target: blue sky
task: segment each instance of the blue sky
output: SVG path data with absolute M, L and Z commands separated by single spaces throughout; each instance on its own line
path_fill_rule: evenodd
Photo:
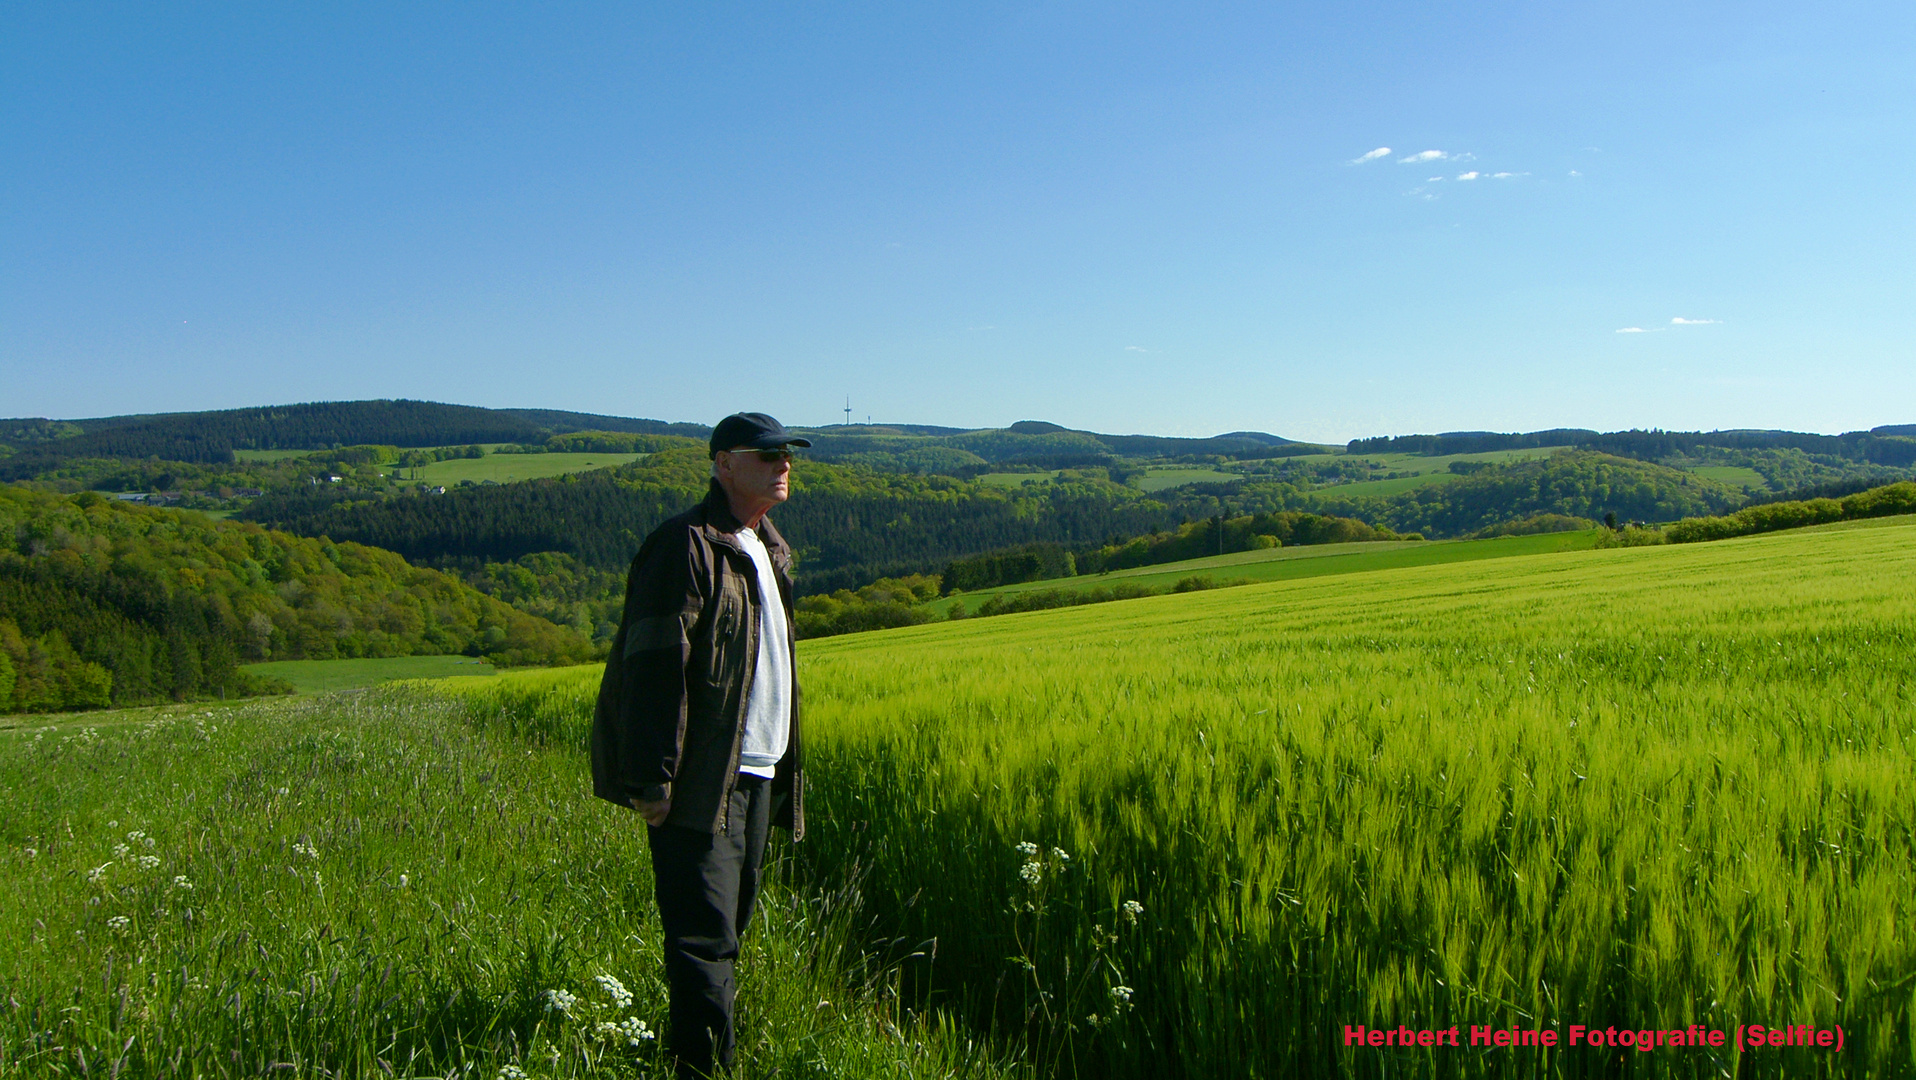
M 1102 431 L 1200 435 L 1245 428 L 1316 440 L 1453 429 L 1782 427 L 1828 432 L 1916 419 L 1916 9 L 1906 4 L 1580 4 L 336 5 L 8 5 L 0 14 L 0 416 L 85 416 L 380 396 L 710 421 L 743 406 L 804 424 L 863 418 L 986 427 L 1034 417 Z

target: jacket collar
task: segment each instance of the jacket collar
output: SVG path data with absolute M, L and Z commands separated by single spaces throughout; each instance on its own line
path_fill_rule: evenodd
M 708 481 L 708 491 L 702 506 L 707 533 L 713 540 L 735 550 L 740 550 L 733 536 L 743 526 L 730 509 L 729 499 L 716 478 Z M 785 541 L 772 524 L 769 515 L 761 517 L 757 532 L 762 542 L 775 558 L 788 551 Z

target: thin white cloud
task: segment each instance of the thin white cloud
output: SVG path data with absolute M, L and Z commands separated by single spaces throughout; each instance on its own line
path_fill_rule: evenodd
M 1361 164 L 1389 156 L 1393 151 L 1388 147 L 1380 147 L 1351 160 L 1349 164 Z
M 1427 182 L 1433 183 L 1442 181 L 1446 178 L 1442 176 L 1432 176 L 1427 179 Z
M 1640 327 L 1625 327 L 1614 331 L 1620 334 L 1629 334 L 1646 333 L 1650 331 Z
M 1571 170 L 1567 173 L 1571 177 L 1580 177 L 1584 174 L 1577 170 Z
M 1491 178 L 1498 179 L 1511 179 L 1529 175 L 1527 172 L 1521 173 L 1507 172 L 1499 172 L 1491 174 Z
M 1427 150 L 1399 159 L 1399 163 L 1418 163 L 1441 160 L 1449 160 L 1452 156 L 1441 150 Z
M 1483 175 L 1476 171 L 1471 171 L 1460 174 L 1455 178 L 1459 181 L 1473 181 Z
M 1705 325 L 1716 324 L 1720 320 L 1710 319 L 1690 319 L 1682 317 L 1674 317 L 1670 320 L 1672 325 Z
M 1133 351 L 1141 353 L 1146 353 L 1150 350 L 1137 346 L 1133 345 L 1124 347 L 1124 351 Z

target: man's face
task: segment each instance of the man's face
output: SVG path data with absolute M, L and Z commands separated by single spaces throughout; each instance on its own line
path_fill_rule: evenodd
M 721 452 L 721 480 L 730 495 L 743 502 L 773 504 L 785 501 L 789 496 L 790 453 L 784 450 L 764 451 L 741 449 Z M 771 461 L 762 460 L 761 455 L 773 457 Z

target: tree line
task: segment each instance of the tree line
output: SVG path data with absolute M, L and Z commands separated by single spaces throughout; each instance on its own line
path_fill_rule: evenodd
M 1826 498 L 1753 505 L 1729 515 L 1687 519 L 1670 525 L 1661 531 L 1668 543 L 1702 542 L 1828 523 L 1916 513 L 1916 482 L 1904 482 L 1868 490 L 1838 499 Z

